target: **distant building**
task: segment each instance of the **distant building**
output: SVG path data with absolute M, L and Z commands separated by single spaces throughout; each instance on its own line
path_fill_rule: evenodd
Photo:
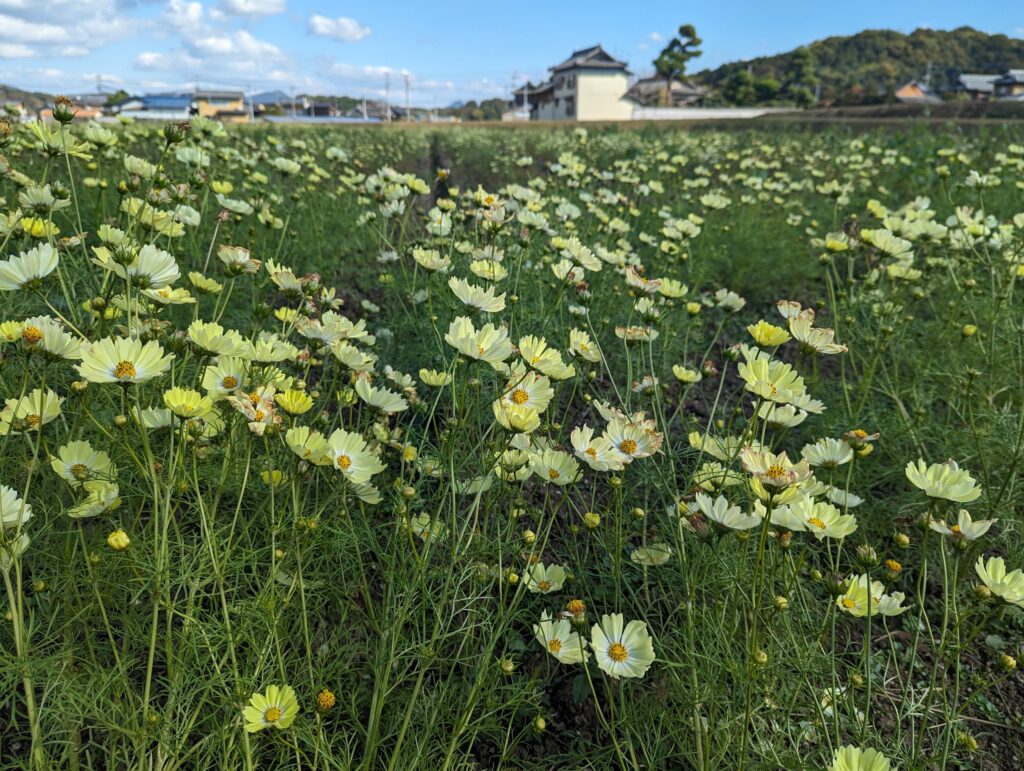
M 995 83 L 1001 76 L 997 74 L 965 74 L 960 75 L 957 82 L 950 91 L 965 94 L 972 101 L 985 101 L 993 97 L 994 93 Z
M 663 77 L 653 76 L 637 80 L 627 91 L 626 98 L 641 106 L 648 107 L 658 106 L 673 107 L 689 107 L 701 105 L 707 94 L 706 90 L 688 81 L 673 79 L 670 84 Z M 669 94 L 666 101 L 666 90 Z
M 1024 69 L 1010 69 L 1005 73 L 993 82 L 994 90 L 994 97 L 1002 99 L 1013 99 L 1024 98 Z
M 628 87 L 629 71 L 625 62 L 615 59 L 598 44 L 591 47 L 574 51 L 568 59 L 550 68 L 550 79 L 528 95 L 531 120 L 615 121 L 632 119 L 633 104 L 625 98 Z
M 230 122 L 246 122 L 248 118 L 248 112 L 243 91 L 229 90 L 197 90 L 191 94 L 192 101 L 191 108 L 193 113 L 203 117 Z
M 161 93 L 128 98 L 112 106 L 112 112 L 123 117 L 143 120 L 178 121 L 188 120 L 192 114 L 192 98 L 191 93 Z
M 404 110 L 381 101 L 371 100 L 364 100 L 343 114 L 347 117 L 367 119 L 376 119 L 384 122 L 401 120 L 405 115 Z
M 897 100 L 902 103 L 913 104 L 934 104 L 941 103 L 941 98 L 932 91 L 927 84 L 916 80 L 913 80 L 906 83 L 895 91 L 894 95 Z

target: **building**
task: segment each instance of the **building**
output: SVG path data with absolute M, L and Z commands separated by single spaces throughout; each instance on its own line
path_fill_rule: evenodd
M 1024 98 L 1024 69 L 1010 69 L 1000 77 L 993 81 L 994 93 L 995 97 L 1001 99 L 1011 99 Z
M 129 98 L 111 106 L 111 112 L 124 117 L 143 120 L 180 121 L 188 120 L 192 115 L 192 98 L 190 93 L 161 93 Z
M 193 113 L 203 117 L 236 122 L 241 115 L 243 120 L 247 120 L 248 111 L 243 91 L 225 90 L 197 90 L 191 94 Z
M 528 94 L 531 120 L 615 121 L 632 119 L 633 103 L 625 98 L 630 73 L 625 62 L 615 59 L 599 45 L 574 51 L 568 59 L 550 68 L 550 79 Z
M 993 97 L 995 81 L 1001 77 L 997 74 L 960 74 L 957 83 L 950 89 L 955 93 L 964 94 L 972 101 L 986 101 Z
M 895 91 L 894 95 L 897 100 L 902 103 L 913 104 L 936 104 L 941 103 L 942 99 L 932 91 L 927 84 L 916 80 L 913 80 L 906 83 Z
M 700 106 L 707 94 L 707 90 L 690 82 L 673 79 L 670 84 L 663 77 L 653 76 L 637 80 L 627 91 L 626 97 L 639 106 L 646 107 L 689 107 Z

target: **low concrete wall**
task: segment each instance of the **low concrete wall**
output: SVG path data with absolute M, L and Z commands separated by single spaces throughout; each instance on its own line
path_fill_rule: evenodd
M 653 120 L 657 121 L 668 120 L 688 121 L 711 120 L 748 119 L 774 113 L 785 113 L 795 111 L 789 108 L 705 108 L 637 107 L 633 109 L 632 120 Z

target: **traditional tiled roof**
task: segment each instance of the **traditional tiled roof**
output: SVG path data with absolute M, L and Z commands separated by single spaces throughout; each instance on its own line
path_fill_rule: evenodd
M 626 63 L 616 59 L 606 52 L 600 44 L 575 51 L 570 57 L 561 63 L 549 69 L 553 72 L 564 70 L 581 68 L 590 69 L 627 70 Z

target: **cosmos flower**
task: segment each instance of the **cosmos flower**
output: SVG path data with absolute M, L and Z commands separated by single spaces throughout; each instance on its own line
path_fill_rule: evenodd
M 592 626 L 590 644 L 600 669 L 614 679 L 622 677 L 631 678 L 643 677 L 655 659 L 653 644 L 645 623 L 634 620 L 625 625 L 622 614 L 602 615 L 601 622 Z
M 1019 569 L 1007 572 L 1004 560 L 999 557 L 991 557 L 986 561 L 983 556 L 979 556 L 975 565 L 975 571 L 986 587 L 996 596 L 1008 603 L 1024 608 L 1024 573 Z
M 571 621 L 564 619 L 552 620 L 549 612 L 543 611 L 540 622 L 532 627 L 535 637 L 548 653 L 564 664 L 577 664 L 589 658 L 590 654 L 585 647 L 585 643 L 578 633 L 572 630 Z
M 82 378 L 95 383 L 143 383 L 166 372 L 174 358 L 173 354 L 164 355 L 164 350 L 160 344 L 154 341 L 143 343 L 135 338 L 103 338 L 83 349 L 82 362 L 76 367 Z
M 271 684 L 264 693 L 254 693 L 243 711 L 243 717 L 245 721 L 245 730 L 250 733 L 254 733 L 269 728 L 281 730 L 287 729 L 293 722 L 299 711 L 299 705 L 294 690 L 288 685 L 281 687 Z
M 0 262 L 0 291 L 10 291 L 37 288 L 43 279 L 55 270 L 58 264 L 58 252 L 48 243 L 42 243 L 17 256 L 13 256 Z
M 926 496 L 962 503 L 968 503 L 977 499 L 982 492 L 969 472 L 960 469 L 956 462 L 951 459 L 943 463 L 928 464 L 923 460 L 908 463 L 905 469 L 906 476 L 913 485 L 925 492 Z

